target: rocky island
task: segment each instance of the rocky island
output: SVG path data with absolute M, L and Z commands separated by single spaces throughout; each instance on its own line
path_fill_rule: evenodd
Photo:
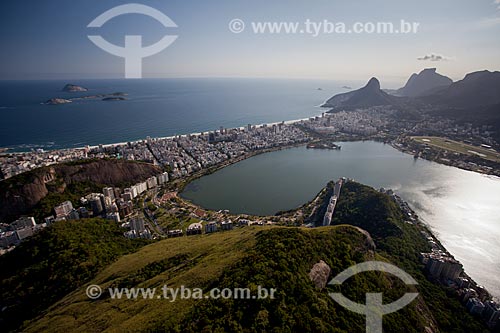
M 127 99 L 125 97 L 109 96 L 111 97 L 106 97 L 101 100 L 103 101 L 122 101 Z
M 72 103 L 72 100 L 59 98 L 53 98 L 48 100 L 44 103 L 42 104 L 51 105 L 59 105 L 63 104 Z
M 62 91 L 67 92 L 87 92 L 88 90 L 87 88 L 72 84 L 66 84 Z
M 60 98 L 52 98 L 41 104 L 50 105 L 57 105 L 71 103 L 75 101 L 95 99 L 100 99 L 103 101 L 122 101 L 127 99 L 124 97 L 128 95 L 123 92 L 116 92 L 108 94 L 100 94 L 85 96 L 70 98 L 66 99 Z M 85 89 L 87 88 L 82 88 Z

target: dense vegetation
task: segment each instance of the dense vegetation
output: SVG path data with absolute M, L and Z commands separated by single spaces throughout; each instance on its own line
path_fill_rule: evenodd
M 321 260 L 325 261 L 332 269 L 332 276 L 355 264 L 372 258 L 373 254 L 365 246 L 365 236 L 354 228 L 345 226 L 336 228 L 325 228 L 309 230 L 293 228 L 274 229 L 260 232 L 257 236 L 257 244 L 248 256 L 225 272 L 223 276 L 208 288 L 227 288 L 248 287 L 254 291 L 259 285 L 269 288 L 277 288 L 277 295 L 275 299 L 254 300 L 238 300 L 230 299 L 204 300 L 197 304 L 183 322 L 180 329 L 176 326 L 163 326 L 164 331 L 217 332 L 231 331 L 258 332 L 365 332 L 365 318 L 341 307 L 328 294 L 328 290 L 318 290 L 309 279 L 308 275 L 313 265 Z M 383 274 L 372 272 L 358 275 L 347 283 L 336 289 L 347 297 L 365 304 L 365 292 L 385 292 L 384 299 L 388 302 L 399 298 L 408 289 L 397 280 Z M 425 317 L 417 312 L 415 303 L 406 309 L 385 318 L 384 327 L 386 332 L 421 332 L 426 322 Z
M 428 281 L 418 260 L 419 253 L 430 249 L 420 233 L 422 227 L 405 223 L 399 207 L 386 195 L 354 182 L 344 184 L 333 222 L 338 226 L 320 228 L 246 227 L 227 232 L 163 240 L 145 247 L 109 265 L 114 258 L 138 248 L 141 244 L 124 239 L 114 223 L 99 220 L 66 222 L 60 223 L 40 234 L 0 260 L 1 267 L 13 267 L 0 275 L 5 282 L 2 286 L 2 300 L 11 303 L 21 295 L 21 303 L 11 307 L 3 314 L 4 324 L 19 324 L 23 312 L 37 314 L 44 307 L 67 295 L 62 302 L 44 312 L 44 316 L 22 326 L 23 331 L 79 332 L 102 331 L 111 328 L 116 331 L 173 332 L 365 332 L 365 317 L 343 308 L 329 296 L 328 292 L 340 292 L 353 301 L 364 304 L 366 292 L 382 292 L 386 304 L 400 298 L 405 292 L 418 290 L 420 297 L 400 311 L 384 316 L 384 332 L 485 332 L 484 327 L 467 313 L 464 307 L 441 286 Z M 99 301 L 85 298 L 83 284 L 88 282 L 106 287 L 159 287 L 165 284 L 172 287 L 202 288 L 206 293 L 213 288 L 250 288 L 254 296 L 258 286 L 277 289 L 274 299 L 211 299 L 170 301 L 159 299 L 114 300 L 105 293 Z M 369 260 L 390 261 L 406 271 L 418 281 L 418 286 L 407 286 L 394 276 L 379 272 L 360 273 L 342 285 L 318 290 L 308 276 L 312 267 L 322 259 L 331 269 L 330 279 L 352 265 Z M 370 231 L 370 238 L 353 226 Z M 30 309 L 27 304 L 37 304 L 36 308 Z M 371 237 L 377 245 L 374 251 Z
M 308 278 L 307 274 L 314 263 L 322 259 L 331 267 L 333 276 L 357 262 L 365 261 L 371 257 L 370 253 L 359 249 L 360 240 L 351 229 L 318 232 L 314 229 L 308 232 L 295 229 L 279 229 L 260 233 L 257 237 L 256 247 L 246 258 L 226 272 L 212 287 L 235 287 L 260 285 L 278 288 L 279 292 L 277 300 L 213 300 L 203 301 L 195 307 L 183 323 L 181 331 L 265 331 L 276 332 L 307 331 L 330 332 L 364 332 L 364 318 L 344 309 L 331 300 L 326 293 L 315 290 Z M 468 314 L 465 308 L 451 295 L 447 295 L 445 289 L 428 281 L 424 274 L 418 258 L 419 252 L 429 251 L 429 246 L 420 234 L 419 227 L 404 222 L 401 211 L 395 202 L 388 196 L 355 182 L 348 182 L 344 186 L 332 224 L 350 224 L 369 231 L 377 246 L 376 260 L 389 260 L 409 273 L 419 281 L 418 291 L 421 296 L 409 306 L 397 312 L 384 317 L 384 332 L 422 332 L 427 327 L 445 332 L 479 332 L 486 331 L 482 324 Z M 385 303 L 399 298 L 409 287 L 401 285 L 399 280 L 383 274 L 362 273 L 341 288 L 342 293 L 351 299 L 364 303 L 365 292 L 383 292 Z M 168 331 L 177 327 L 166 325 L 164 330 Z
M 0 278 L 2 282 L 0 288 L 0 308 L 7 308 L 0 313 L 0 324 L 2 330 L 16 327 L 24 320 L 29 319 L 43 311 L 47 307 L 71 291 L 92 279 L 99 270 L 123 254 L 136 250 L 146 242 L 142 240 L 130 240 L 123 237 L 123 231 L 115 222 L 99 219 L 87 219 L 83 220 L 58 222 L 29 238 L 13 251 L 0 257 Z
M 444 332 L 481 332 L 485 330 L 481 323 L 469 315 L 465 308 L 455 297 L 451 291 L 429 281 L 423 273 L 423 266 L 419 264 L 419 254 L 430 250 L 429 246 L 421 234 L 420 226 L 404 223 L 401 211 L 395 202 L 391 200 L 389 196 L 380 193 L 369 187 L 353 182 L 348 182 L 343 186 L 333 219 L 331 224 L 348 224 L 358 226 L 370 232 L 377 246 L 377 252 L 389 259 L 414 277 L 419 283 L 419 292 L 424 298 L 427 305 L 432 311 L 433 316 L 437 322 L 440 329 Z

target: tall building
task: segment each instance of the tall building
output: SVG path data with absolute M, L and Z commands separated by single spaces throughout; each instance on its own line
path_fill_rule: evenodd
M 105 187 L 107 188 L 103 188 L 103 193 L 105 197 L 108 197 L 112 199 L 110 200 L 114 200 L 115 199 L 114 190 L 112 187 Z
M 467 310 L 472 314 L 476 314 L 481 315 L 485 308 L 484 304 L 477 298 L 472 298 L 467 301 L 466 306 Z
M 150 189 L 151 189 L 157 186 L 158 185 L 157 178 L 155 176 L 151 176 L 153 177 L 148 178 L 146 182 L 147 184 L 147 188 Z
M 485 302 L 485 307 L 482 314 L 484 319 L 485 319 L 489 327 L 493 328 L 494 327 L 500 322 L 500 305 L 493 301 L 489 301 Z
M 133 200 L 133 196 L 131 192 L 124 192 L 121 196 L 121 198 L 125 201 L 131 201 Z
M 169 181 L 169 177 L 167 172 L 165 172 L 157 176 L 158 182 L 158 184 L 162 185 L 163 184 L 168 182 Z
M 133 230 L 138 234 L 142 233 L 145 229 L 145 227 L 144 220 L 141 218 L 132 218 L 130 222 L 130 226 L 131 230 Z
M 115 187 L 113 188 L 114 194 L 114 198 L 116 199 L 120 198 L 121 193 L 121 189 L 117 187 Z
M 65 217 L 73 210 L 73 206 L 71 202 L 70 201 L 66 201 L 64 202 L 58 206 L 57 205 L 54 209 L 57 218 Z
M 133 210 L 133 204 L 131 200 L 127 200 L 129 201 L 120 201 L 119 204 L 119 212 L 122 218 L 124 218 L 129 215 L 132 214 Z
M 126 188 L 124 189 L 124 193 L 130 193 L 130 194 L 132 197 L 132 199 L 136 197 L 137 195 L 137 191 L 135 187 L 129 187 L 131 188 Z
M 104 200 L 104 195 L 100 194 L 93 194 L 90 200 L 90 204 L 93 214 L 93 216 L 97 216 L 101 215 L 104 211 L 105 203 L 103 202 Z
M 458 261 L 446 254 L 438 251 L 430 253 L 423 255 L 427 258 L 426 263 L 426 268 L 432 277 L 437 279 L 450 280 L 457 280 L 463 270 L 462 265 Z
M 140 183 L 136 184 L 131 187 L 133 192 L 135 189 L 136 196 L 137 196 L 141 194 L 147 190 L 147 183 L 145 182 Z
M 215 141 L 215 133 L 210 132 L 208 138 L 208 142 L 210 143 L 214 143 Z
M 216 232 L 217 230 L 217 226 L 216 222 L 209 222 L 209 223 L 205 225 L 205 233 L 209 233 Z

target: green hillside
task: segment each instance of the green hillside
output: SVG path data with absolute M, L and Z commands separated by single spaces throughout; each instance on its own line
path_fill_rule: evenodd
M 0 303 L 0 328 L 7 330 L 17 327 L 24 320 L 29 319 L 38 314 L 65 295 L 94 277 L 97 272 L 120 256 L 135 251 L 148 242 L 141 240 L 130 240 L 123 237 L 123 230 L 114 222 L 101 219 L 88 219 L 84 220 L 57 222 L 28 239 L 13 251 L 0 257 Z
M 140 248 L 136 252 L 123 255 L 103 269 L 97 268 L 98 273 L 83 285 L 65 289 L 70 292 L 54 304 L 40 312 L 39 316 L 21 327 L 22 332 L 297 332 L 365 332 L 365 317 L 342 308 L 329 297 L 328 292 L 342 292 L 346 297 L 363 304 L 366 292 L 384 292 L 384 304 L 399 299 L 405 292 L 417 290 L 420 294 L 416 300 L 402 310 L 384 317 L 384 332 L 484 332 L 483 326 L 467 313 L 464 307 L 441 287 L 433 284 L 427 280 L 418 261 L 418 252 L 428 250 L 417 226 L 404 223 L 399 208 L 389 197 L 363 185 L 350 182 L 343 187 L 334 220 L 335 226 L 309 229 L 290 227 L 242 227 L 232 231 L 163 240 Z M 106 289 L 112 287 L 146 287 L 159 289 L 164 284 L 173 287 L 201 288 L 206 292 L 213 288 L 249 288 L 254 292 L 259 286 L 277 289 L 275 299 L 180 299 L 174 300 L 140 297 L 136 300 L 112 299 Z M 415 287 L 405 286 L 398 278 L 379 272 L 360 273 L 340 286 L 317 289 L 308 276 L 311 268 L 321 260 L 331 267 L 330 279 L 352 265 L 370 260 L 376 260 L 392 262 L 412 275 L 420 284 Z M 91 300 L 85 294 L 86 286 L 97 283 L 105 292 L 98 300 Z M 62 260 L 54 254 L 53 266 Z M 372 235 L 368 236 L 358 228 L 368 230 Z M 87 258 L 93 258 L 95 254 L 87 253 Z M 30 269 L 31 263 L 26 261 L 26 269 Z M 373 251 L 372 237 L 377 247 Z M 49 270 L 45 278 L 53 276 Z

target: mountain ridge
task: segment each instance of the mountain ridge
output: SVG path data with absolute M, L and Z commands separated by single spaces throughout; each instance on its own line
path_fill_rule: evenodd
M 322 106 L 323 107 L 339 108 L 340 107 L 365 107 L 398 104 L 398 97 L 392 96 L 388 94 L 380 89 L 380 83 L 378 79 L 373 76 L 364 87 L 353 91 L 336 95 L 326 101 Z
M 436 68 L 427 68 L 418 73 L 413 73 L 403 87 L 395 91 L 394 95 L 398 96 L 415 97 L 421 96 L 438 88 L 444 88 L 452 84 L 453 82 L 451 79 L 436 72 Z

